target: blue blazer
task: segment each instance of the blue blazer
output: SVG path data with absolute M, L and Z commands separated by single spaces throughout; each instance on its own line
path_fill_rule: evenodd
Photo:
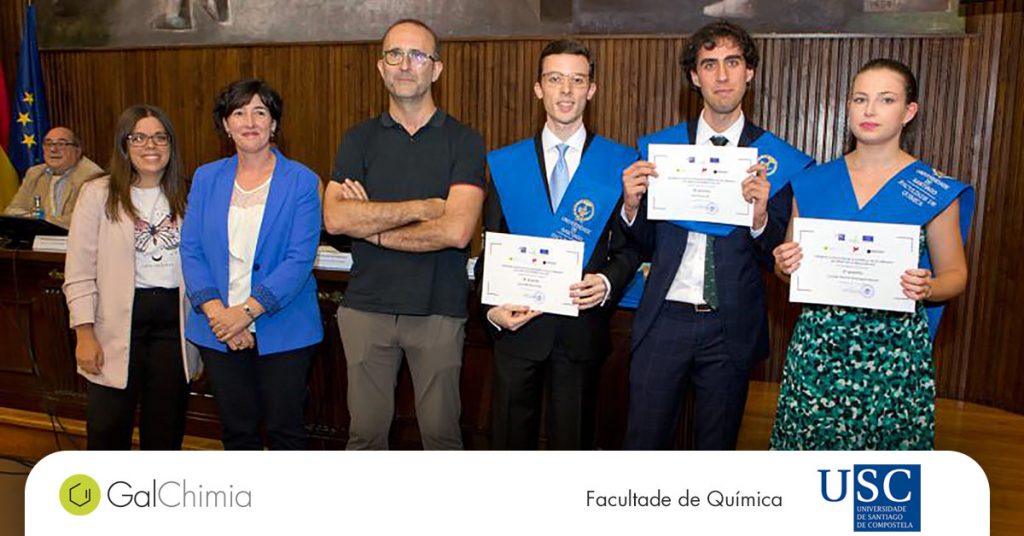
M 748 228 L 738 228 L 725 237 L 718 237 L 714 243 L 715 267 L 720 313 L 723 323 L 727 352 L 735 362 L 751 364 L 769 356 L 768 326 L 762 270 L 772 271 L 774 263 L 772 250 L 784 240 L 791 213 L 792 187 L 788 184 L 768 201 L 768 225 L 758 238 L 752 238 Z M 667 221 L 648 221 L 646 215 L 646 200 L 644 200 L 632 227 L 623 226 L 630 237 L 638 243 L 644 256 L 651 259 L 651 267 L 634 320 L 631 349 L 635 351 L 652 326 L 678 270 L 687 244 L 688 231 Z M 738 146 L 750 146 L 765 131 L 747 120 L 740 138 Z M 688 123 L 690 140 L 695 139 L 697 120 Z
M 310 346 L 323 340 L 323 332 L 312 271 L 320 236 L 321 210 L 317 175 L 302 164 L 288 159 L 275 148 L 276 164 L 256 247 L 252 276 L 252 295 L 267 311 L 256 320 L 259 355 L 271 354 Z M 227 220 L 238 162 L 236 155 L 201 166 L 194 174 L 182 229 L 180 250 L 186 290 L 194 308 L 189 311 L 185 324 L 185 337 L 196 345 L 224 352 L 229 351 L 214 335 L 200 306 L 211 299 L 220 299 L 226 306 L 228 297 L 229 261 Z

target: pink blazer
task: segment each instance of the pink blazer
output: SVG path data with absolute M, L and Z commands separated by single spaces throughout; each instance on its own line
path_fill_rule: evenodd
M 70 314 L 70 327 L 92 323 L 105 359 L 99 375 L 91 375 L 79 368 L 78 373 L 93 383 L 121 389 L 127 386 L 132 310 L 134 299 L 135 264 L 134 225 L 130 218 L 124 216 L 117 222 L 112 222 L 106 217 L 105 209 L 109 188 L 109 179 L 101 178 L 87 183 L 82 189 L 72 215 L 65 266 L 65 281 L 63 288 Z M 187 379 L 195 379 L 201 371 L 198 350 L 181 336 L 183 365 Z M 179 314 L 182 323 L 187 305 L 183 282 L 179 287 L 182 298 Z

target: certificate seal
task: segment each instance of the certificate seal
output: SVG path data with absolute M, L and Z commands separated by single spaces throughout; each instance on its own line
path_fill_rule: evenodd
M 758 159 L 758 163 L 766 164 L 766 175 L 769 176 L 773 175 L 778 169 L 778 162 L 776 158 L 769 154 L 763 154 Z
M 581 199 L 574 204 L 573 209 L 573 214 L 576 220 L 580 222 L 585 222 L 590 220 L 594 217 L 595 211 L 595 206 L 593 202 L 587 199 Z
M 872 298 L 875 294 L 875 289 L 870 285 L 864 285 L 861 289 L 861 295 L 866 298 Z
M 712 215 L 716 215 L 719 211 L 719 207 L 716 203 L 712 202 L 708 202 L 706 206 L 706 210 L 707 214 Z
M 536 291 L 529 297 L 533 302 L 534 304 L 539 305 L 543 303 L 545 299 L 545 294 L 540 291 Z

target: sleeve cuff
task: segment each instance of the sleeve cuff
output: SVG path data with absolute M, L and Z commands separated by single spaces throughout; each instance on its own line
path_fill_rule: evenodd
M 258 284 L 252 291 L 251 296 L 262 305 L 267 315 L 272 315 L 279 311 L 281 306 L 277 298 L 268 288 L 261 284 Z
M 490 310 L 489 309 L 486 315 L 485 313 L 485 317 L 488 322 L 500 333 L 502 331 L 502 327 L 497 324 L 490 318 L 489 314 Z
M 754 239 L 756 239 L 763 234 L 767 226 L 769 216 L 767 216 L 764 224 L 759 229 L 755 229 L 751 228 L 750 232 L 750 236 Z
M 198 290 L 190 295 L 190 300 L 194 310 L 199 314 L 203 313 L 201 305 L 211 300 L 220 299 L 220 295 L 216 288 L 211 287 Z
M 606 291 L 602 300 L 599 307 L 604 307 L 608 301 L 609 298 L 612 294 L 612 285 L 607 277 L 604 274 L 598 273 L 597 274 L 603 281 L 606 287 Z

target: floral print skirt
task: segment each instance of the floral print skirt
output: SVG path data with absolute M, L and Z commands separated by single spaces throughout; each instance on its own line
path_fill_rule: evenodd
M 934 448 L 935 381 L 927 318 L 919 303 L 915 314 L 835 306 L 804 305 L 789 345 L 770 448 L 782 450 L 925 450 Z

